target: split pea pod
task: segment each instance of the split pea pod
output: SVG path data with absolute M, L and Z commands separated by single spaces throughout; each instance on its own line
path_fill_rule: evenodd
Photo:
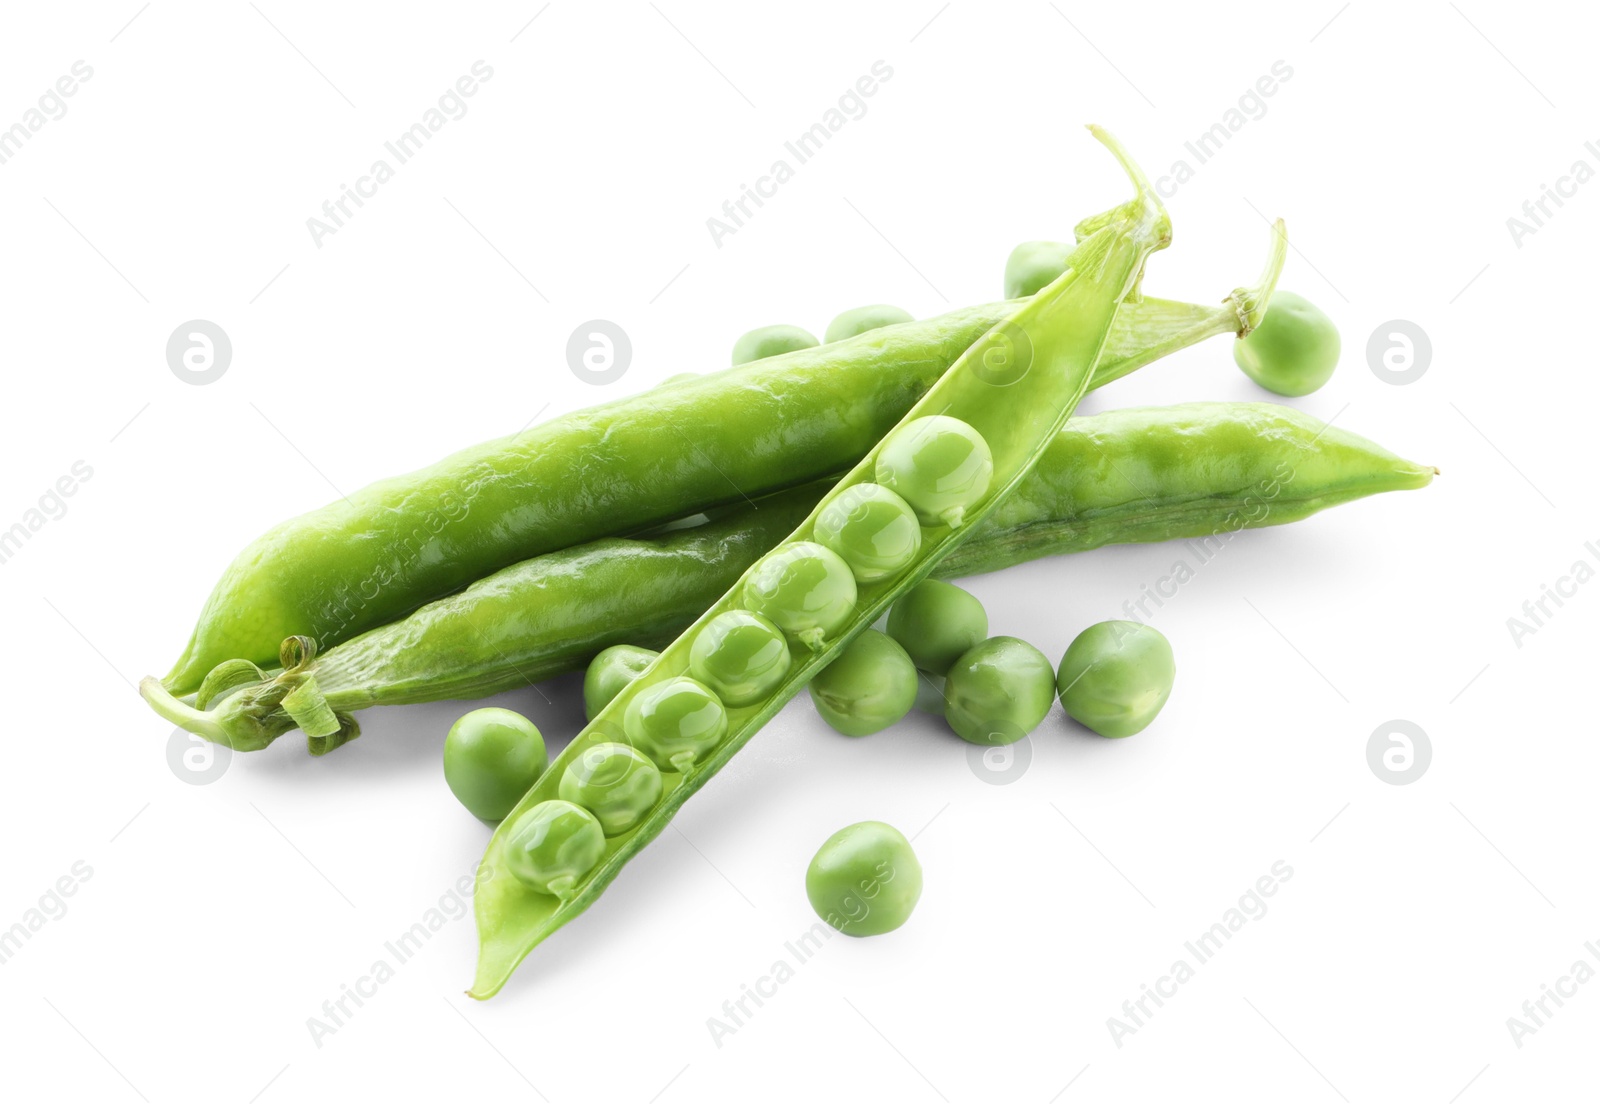
M 1147 257 L 1170 242 L 1171 226 L 1149 182 L 1108 134 L 1094 129 L 1135 182 L 1138 196 L 1097 221 L 1073 252 L 1068 271 L 978 339 L 788 537 L 764 556 L 585 727 L 497 830 L 486 852 L 474 901 L 481 951 L 472 997 L 493 996 L 532 948 L 591 905 L 630 857 L 661 832 L 677 809 L 864 628 L 975 531 L 1037 463 L 1085 393 L 1117 310 L 1136 290 Z M 627 745 L 654 761 L 664 780 L 660 800 L 578 865 L 569 861 L 594 831 L 575 818 L 559 836 L 551 828 L 569 817 L 558 783 L 572 765 L 606 742 Z M 821 543 L 816 521 L 833 497 L 869 483 L 890 488 L 917 523 L 919 540 L 891 575 L 860 579 L 838 550 Z M 729 697 L 715 673 L 759 672 L 759 698 Z M 705 634 L 732 645 L 710 667 L 698 645 Z M 755 635 L 721 635 L 730 620 L 755 629 Z M 782 650 L 786 664 L 770 665 L 773 650 Z
M 286 672 L 216 695 L 216 706 L 198 711 L 147 685 L 168 719 L 236 749 L 257 749 L 298 725 L 282 706 L 282 689 L 312 676 L 340 728 L 308 742 L 317 755 L 356 736 L 352 713 L 367 707 L 488 696 L 584 667 L 600 650 L 625 643 L 657 650 L 675 638 L 816 508 L 831 480 L 778 493 L 692 526 L 634 539 L 605 539 L 534 558 L 501 571 L 388 626 L 374 629 Z M 1425 487 L 1434 474 L 1368 440 L 1277 403 L 1203 403 L 1119 410 L 1070 420 L 1032 471 L 976 533 L 935 568 L 933 576 L 952 578 L 994 571 L 1029 560 L 1116 544 L 1192 538 L 1220 546 L 1239 531 L 1298 521 L 1327 508 L 1380 493 Z
M 1019 300 L 962 309 L 925 321 L 882 327 L 842 341 L 771 357 L 549 420 L 512 436 L 465 449 L 424 470 L 377 482 L 327 506 L 277 525 L 245 548 L 214 586 L 183 654 L 161 684 L 174 695 L 195 693 L 215 667 L 238 660 L 270 667 L 289 636 L 307 636 L 325 650 L 522 560 L 610 535 L 632 534 L 716 506 L 748 500 L 840 473 L 858 461 L 973 342 L 1018 309 Z M 1209 336 L 1249 333 L 1263 318 L 1287 249 L 1281 225 L 1274 227 L 1270 256 L 1260 282 L 1211 307 L 1146 297 L 1119 310 L 1095 370 L 1096 387 Z

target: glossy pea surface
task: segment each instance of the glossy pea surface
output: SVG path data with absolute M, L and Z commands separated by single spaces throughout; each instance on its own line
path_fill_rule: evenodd
M 790 667 L 791 655 L 782 631 L 768 619 L 749 611 L 733 610 L 718 615 L 699 631 L 691 645 L 690 674 L 711 689 L 729 706 L 745 706 L 761 699 L 782 682 Z
M 1334 322 L 1310 301 L 1292 292 L 1280 290 L 1272 295 L 1264 320 L 1250 335 L 1235 340 L 1234 357 L 1237 365 L 1261 387 L 1282 396 L 1297 397 L 1312 393 L 1327 383 L 1336 368 L 1341 350 L 1340 336 Z
M 798 326 L 781 324 L 761 327 L 747 332 L 737 339 L 732 350 L 731 365 L 736 366 L 819 345 L 818 341 L 812 334 Z
M 940 580 L 924 580 L 912 588 L 891 607 L 887 623 L 887 633 L 902 646 L 919 669 L 943 677 L 963 654 L 988 637 L 988 621 L 986 611 L 977 597 L 959 587 Z
M 1068 258 L 1075 247 L 1071 244 L 1051 241 L 1031 241 L 1018 244 L 1007 258 L 1004 274 L 1004 295 L 1006 299 L 1032 296 L 1066 271 Z
M 919 676 L 907 652 L 889 636 L 873 629 L 863 630 L 834 661 L 812 678 L 808 691 L 819 714 L 835 731 L 854 738 L 878 732 L 903 718 L 917 701 Z
M 545 770 L 548 760 L 545 743 L 536 725 L 518 713 L 503 708 L 481 708 L 466 713 L 450 728 L 445 740 L 443 758 L 445 779 L 454 796 L 475 816 L 491 823 L 503 819 Z
M 908 920 L 920 897 L 923 883 L 922 869 L 909 841 L 895 828 L 883 822 L 869 821 L 850 825 L 827 838 L 806 870 L 806 894 L 816 913 L 829 925 L 848 936 L 872 936 L 894 931 Z
M 1169 698 L 1175 677 L 1175 663 L 1169 640 L 1154 627 L 1126 620 L 1111 620 L 1092 625 L 1076 637 L 1063 656 L 1057 675 L 1057 692 L 1069 716 L 1102 736 L 1118 738 L 1136 734 L 1152 722 Z
M 854 613 L 857 596 L 856 581 L 847 563 L 834 552 L 815 542 L 801 541 L 786 544 L 768 555 L 752 569 L 745 583 L 745 605 L 814 650 L 820 650 L 828 637 L 848 622 Z
M 686 772 L 706 753 L 716 746 L 728 730 L 725 707 L 710 689 L 693 678 L 680 676 L 668 679 L 640 692 L 627 706 L 622 729 L 629 741 L 651 759 L 661 771 Z
M 628 745 L 611 742 L 597 744 L 587 749 L 566 767 L 558 787 L 560 799 L 584 808 L 596 817 L 606 837 L 613 837 L 632 829 L 655 807 L 664 792 L 660 771 L 649 759 Z
M 654 651 L 622 643 L 603 650 L 592 660 L 585 673 L 583 693 L 586 716 L 590 721 L 625 687 L 649 666 L 658 654 Z
M 894 431 L 884 440 L 875 462 L 876 481 L 902 497 L 914 509 L 923 525 L 959 525 L 966 511 L 981 501 L 989 489 L 994 470 L 991 449 L 981 434 L 966 422 L 949 416 L 935 415 L 912 420 Z
M 1046 657 L 1032 645 L 1015 637 L 997 636 L 982 642 L 960 657 L 947 674 L 945 686 L 946 721 L 962 739 L 977 745 L 1007 745 L 1029 734 L 1047 715 L 1056 695 L 1055 673 Z
M 605 836 L 596 817 L 584 808 L 557 798 L 542 802 L 530 808 L 517 820 L 507 844 L 505 862 L 512 875 L 523 884 L 542 893 L 565 899 L 575 886 L 595 868 L 604 852 Z
M 903 309 L 887 304 L 875 304 L 852 309 L 841 313 L 832 320 L 825 332 L 824 341 L 830 343 L 843 340 L 879 328 L 913 321 L 913 317 Z
M 901 571 L 915 559 L 921 547 L 921 529 L 915 513 L 902 497 L 878 483 L 863 483 L 850 486 L 829 500 L 820 510 L 814 529 L 815 540 L 839 555 L 847 564 L 858 582 L 869 582 L 887 578 Z

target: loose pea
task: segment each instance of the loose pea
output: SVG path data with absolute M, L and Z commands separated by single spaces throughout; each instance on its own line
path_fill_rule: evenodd
M 918 668 L 943 678 L 959 657 L 988 637 L 988 620 L 985 610 L 977 597 L 956 586 L 940 580 L 924 580 L 892 605 L 887 623 L 887 633 L 902 646 Z
M 1095 624 L 1076 636 L 1062 658 L 1057 677 L 1058 695 L 1069 716 L 1102 736 L 1118 738 L 1137 734 L 1155 718 L 1169 698 L 1175 675 L 1175 664 L 1169 641 L 1156 628 L 1126 620 L 1111 620 Z
M 1271 296 L 1265 318 L 1255 330 L 1234 343 L 1234 358 L 1239 367 L 1260 386 L 1279 395 L 1293 397 L 1306 395 L 1322 387 L 1331 378 L 1339 358 L 1341 345 L 1338 330 L 1330 318 L 1313 304 L 1295 293 L 1279 290 Z
M 1047 241 L 1032 241 L 1019 244 L 1011 253 L 1006 262 L 1004 277 L 1004 294 L 1006 299 L 1032 296 L 1066 271 L 1068 258 L 1075 248 L 1072 244 Z
M 898 495 L 879 484 L 864 483 L 851 486 L 830 500 L 820 511 L 814 530 L 817 541 L 842 557 L 858 581 L 869 582 L 883 579 L 898 573 L 915 559 L 921 547 L 921 531 L 914 510 Z
M 854 613 L 857 596 L 856 582 L 848 565 L 837 554 L 815 542 L 798 541 L 773 551 L 752 569 L 746 583 L 745 596 L 748 607 L 792 635 L 815 652 L 823 647 L 827 637 L 846 623 Z
M 541 802 L 528 809 L 518 820 L 506 845 L 505 856 L 506 866 L 515 878 L 536 891 L 565 899 L 576 885 L 597 866 L 604 852 L 605 836 L 596 817 L 585 809 L 567 801 L 556 799 Z
M 818 340 L 806 330 L 797 326 L 780 324 L 756 328 L 740 336 L 733 346 L 731 364 L 737 366 L 774 356 L 819 345 Z
M 847 339 L 882 327 L 914 321 L 913 317 L 901 308 L 885 304 L 879 304 L 860 307 L 843 312 L 832 320 L 825 332 L 824 341 L 830 343 Z
M 591 662 L 585 674 L 583 692 L 586 717 L 591 721 L 625 687 L 640 675 L 658 656 L 658 652 L 630 645 L 616 645 L 601 651 Z
M 559 783 L 558 794 L 561 799 L 586 809 L 597 819 L 606 837 L 617 836 L 635 827 L 661 798 L 663 787 L 660 771 L 649 759 L 624 743 L 596 743 L 568 765 Z
M 727 706 L 744 706 L 762 699 L 782 682 L 790 667 L 790 653 L 784 635 L 771 621 L 750 611 L 734 610 L 718 615 L 699 631 L 690 648 L 690 674 L 714 691 Z
M 983 500 L 993 476 L 993 458 L 986 440 L 969 424 L 950 416 L 936 415 L 913 420 L 892 433 L 882 444 L 875 463 L 876 481 L 900 495 L 913 507 L 923 525 L 959 526 L 967 510 Z
M 816 913 L 829 925 L 848 936 L 872 936 L 894 931 L 908 920 L 922 892 L 922 870 L 909 841 L 894 827 L 874 820 L 849 825 L 826 840 L 809 865 L 806 874 L 807 896 Z
M 632 699 L 625 710 L 623 728 L 628 740 L 653 760 L 661 771 L 687 772 L 704 755 L 718 744 L 727 731 L 727 716 L 723 705 L 707 687 L 693 678 L 683 676 L 668 679 L 643 691 Z
M 981 745 L 1007 745 L 1025 736 L 1045 718 L 1055 697 L 1055 674 L 1045 656 L 1032 645 L 1014 637 L 997 636 L 977 645 L 959 658 L 947 675 L 945 689 L 947 722 L 958 735 L 970 743 Z
M 545 770 L 548 760 L 544 740 L 534 724 L 518 713 L 503 708 L 479 708 L 460 717 L 446 735 L 443 755 L 445 780 L 454 795 L 474 816 L 494 823 L 504 818 Z
M 905 717 L 917 699 L 919 678 L 915 667 L 904 649 L 888 635 L 869 628 L 861 632 L 838 657 L 813 678 L 808 689 L 818 713 L 833 729 L 846 736 L 859 737 L 878 732 Z

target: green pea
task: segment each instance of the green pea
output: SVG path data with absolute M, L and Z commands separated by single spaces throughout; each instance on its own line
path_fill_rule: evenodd
M 819 345 L 818 340 L 806 330 L 797 326 L 781 324 L 761 327 L 747 332 L 739 337 L 733 346 L 731 364 L 737 366 L 774 356 Z
M 887 633 L 902 646 L 918 668 L 940 677 L 944 676 L 962 655 L 983 641 L 988 636 L 988 621 L 985 609 L 977 598 L 959 587 L 940 580 L 923 580 L 893 604 L 887 622 Z
M 874 820 L 849 825 L 827 839 L 811 861 L 806 874 L 806 894 L 816 913 L 829 925 L 848 936 L 872 936 L 894 931 L 908 920 L 922 892 L 922 869 L 908 839 L 894 827 Z
M 946 721 L 960 737 L 976 745 L 1005 745 L 1017 741 L 1033 730 L 1046 717 L 1055 698 L 1055 674 L 1047 658 L 1032 645 L 1014 637 L 998 636 L 982 642 L 961 656 L 950 670 L 945 683 Z
M 746 605 L 814 651 L 822 649 L 828 636 L 844 625 L 854 613 L 857 596 L 856 582 L 849 567 L 840 556 L 818 543 L 801 541 L 787 544 L 769 554 L 750 571 L 745 588 Z
M 914 317 L 900 308 L 885 303 L 860 307 L 843 312 L 832 320 L 825 332 L 824 341 L 830 343 L 839 341 L 886 326 L 912 322 Z
M 994 469 L 991 451 L 983 437 L 971 425 L 950 416 L 936 415 L 912 420 L 893 432 L 882 444 L 875 462 L 876 481 L 903 497 L 911 505 L 924 525 L 960 526 L 966 511 L 982 500 L 989 489 Z
M 851 486 L 828 501 L 820 510 L 814 530 L 817 541 L 842 557 L 859 582 L 872 582 L 896 575 L 915 559 L 921 547 L 921 531 L 915 513 L 903 498 L 881 485 L 862 483 Z
M 782 682 L 790 667 L 790 652 L 782 631 L 767 619 L 748 611 L 732 610 L 718 615 L 699 631 L 691 645 L 690 672 L 693 677 L 708 686 L 730 707 L 744 706 L 762 699 Z
M 1074 639 L 1061 660 L 1056 680 L 1060 700 L 1070 717 L 1104 737 L 1120 738 L 1136 734 L 1152 722 L 1169 698 L 1175 676 L 1175 662 L 1169 641 L 1156 628 L 1128 620 L 1110 620 L 1092 625 Z
M 546 769 L 548 761 L 545 744 L 537 726 L 518 713 L 502 708 L 479 708 L 460 717 L 446 735 L 443 757 L 445 778 L 452 793 L 474 816 L 493 823 L 504 818 Z
M 585 674 L 583 692 L 586 718 L 591 721 L 613 700 L 620 691 L 646 670 L 659 654 L 655 651 L 629 645 L 616 645 L 601 651 L 591 662 Z
M 605 848 L 605 836 L 596 817 L 583 808 L 562 799 L 542 801 L 528 809 L 516 822 L 506 843 L 505 856 L 506 866 L 517 880 L 536 891 L 563 899 L 599 864 Z
M 1070 244 L 1048 241 L 1031 241 L 1018 244 L 1007 258 L 1004 275 L 1004 297 L 1010 299 L 1032 296 L 1066 271 L 1068 257 L 1076 247 Z
M 859 737 L 878 732 L 903 718 L 917 700 L 919 676 L 905 649 L 887 635 L 869 628 L 861 632 L 838 657 L 813 678 L 808 689 L 818 713 L 833 729 L 846 736 Z
M 1312 393 L 1328 382 L 1340 357 L 1340 337 L 1334 322 L 1312 303 L 1295 293 L 1279 290 L 1271 296 L 1264 321 L 1247 336 L 1237 339 L 1234 346 L 1234 357 L 1238 366 L 1261 387 L 1282 396 L 1297 397 Z
M 623 729 L 628 740 L 653 760 L 661 771 L 687 772 L 702 757 L 719 743 L 727 731 L 726 709 L 710 689 L 693 678 L 681 676 L 668 679 L 641 692 L 630 701 L 624 715 Z
M 559 782 L 558 795 L 563 800 L 586 809 L 596 817 L 606 837 L 615 837 L 633 828 L 655 807 L 663 792 L 662 778 L 655 764 L 630 746 L 615 742 L 601 742 L 585 750 L 567 766 Z

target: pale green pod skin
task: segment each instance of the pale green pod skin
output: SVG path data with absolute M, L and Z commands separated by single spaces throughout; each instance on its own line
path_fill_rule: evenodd
M 680 676 L 650 686 L 630 700 L 623 718 L 623 732 L 629 742 L 649 757 L 663 771 L 686 772 L 720 743 L 727 730 L 727 714 L 724 705 L 709 688 L 692 678 Z
M 779 323 L 754 329 L 740 336 L 734 344 L 731 359 L 731 366 L 736 367 L 760 360 L 818 346 L 818 339 L 801 327 Z
M 599 862 L 605 850 L 605 836 L 597 819 L 588 810 L 558 799 L 549 800 L 522 811 L 509 829 L 503 859 L 511 876 L 524 886 L 534 891 L 566 900 L 578 882 L 591 873 Z
M 1046 657 L 1032 645 L 1014 637 L 996 636 L 979 644 L 960 657 L 946 675 L 944 688 L 946 721 L 959 736 L 970 743 L 990 746 L 1011 744 L 1030 733 L 1047 715 L 1056 695 L 1055 671 Z
M 1341 344 L 1338 328 L 1327 315 L 1305 298 L 1286 290 L 1276 292 L 1266 317 L 1253 332 L 1236 340 L 1233 351 L 1236 364 L 1261 387 L 1282 396 L 1300 397 L 1320 389 L 1331 377 L 1339 360 Z
M 851 737 L 862 737 L 882 730 L 904 718 L 917 701 L 919 673 L 904 649 L 892 637 L 870 628 L 860 632 L 842 653 L 810 681 L 809 692 L 817 712 L 836 732 Z
M 1049 284 L 1065 270 L 1068 256 L 1074 248 L 1073 244 L 1047 241 L 1032 241 L 1019 244 L 1008 257 L 1004 273 L 1004 294 L 1007 299 L 1030 296 Z
M 475 897 L 479 942 L 478 971 L 469 995 L 483 1000 L 495 994 L 532 949 L 592 904 L 632 857 L 664 830 L 679 807 L 700 788 L 861 631 L 870 627 L 899 597 L 974 533 L 1039 461 L 1086 392 L 1119 308 L 1136 295 L 1147 257 L 1170 242 L 1171 226 L 1152 186 L 1111 136 L 1094 127 L 1094 135 L 1112 149 L 1137 186 L 1137 198 L 1081 224 L 1082 241 L 1070 270 L 974 343 L 906 414 L 901 423 L 949 412 L 972 427 L 990 445 L 995 475 L 984 502 L 973 505 L 956 524 L 925 529 L 918 561 L 891 581 L 860 583 L 853 612 L 841 625 L 823 633 L 814 650 L 797 650 L 785 682 L 757 704 L 727 709 L 727 735 L 683 772 L 663 772 L 665 793 L 659 806 L 634 830 L 609 841 L 605 859 L 570 897 L 556 902 L 498 875 L 506 840 L 498 834 L 488 844 Z M 773 617 L 749 602 L 749 582 L 763 571 L 759 562 L 661 653 L 660 657 L 577 735 L 519 805 L 519 811 L 543 802 L 552 786 L 548 782 L 591 745 L 610 738 L 635 704 L 686 678 L 693 642 L 711 621 L 728 610 L 749 609 Z M 1030 371 L 1008 382 L 997 381 L 991 366 L 1020 347 L 1016 337 L 1026 339 Z M 871 480 L 881 442 L 836 483 L 833 492 Z M 815 510 L 776 547 L 815 546 Z M 850 341 L 863 341 L 898 330 L 890 326 Z M 816 545 L 846 573 L 850 571 L 836 555 Z
M 853 937 L 877 936 L 904 926 L 919 900 L 923 885 L 923 871 L 909 841 L 895 828 L 879 821 L 856 823 L 835 833 L 822 845 L 808 867 L 806 875 L 807 898 L 820 918 L 841 933 Z
M 607 648 L 596 655 L 586 670 L 583 688 L 586 719 L 592 720 L 623 688 L 647 668 L 655 659 L 658 652 L 627 644 L 619 644 Z
M 926 580 L 914 587 L 891 608 L 886 627 L 888 634 L 904 648 L 917 667 L 942 678 L 962 655 L 988 637 L 988 617 L 982 603 L 970 593 L 943 580 Z
M 767 619 L 748 611 L 728 611 L 712 620 L 695 640 L 691 649 L 690 671 L 692 676 L 710 688 L 730 707 L 744 706 L 762 698 L 781 683 L 791 664 L 791 655 L 782 631 Z
M 568 764 L 559 782 L 558 793 L 561 799 L 585 809 L 595 816 L 607 838 L 625 833 L 639 823 L 660 800 L 663 790 L 661 772 L 648 758 L 626 744 L 613 742 L 595 745 L 584 751 L 582 756 Z
M 1169 699 L 1175 677 L 1175 661 L 1169 641 L 1155 627 L 1127 620 L 1109 620 L 1089 627 L 1075 638 L 1061 659 L 1056 686 L 1062 704 L 1071 718 L 1104 737 L 1120 738 L 1139 733 L 1153 721 Z
M 816 542 L 804 541 L 783 544 L 751 569 L 743 592 L 747 607 L 793 636 L 813 652 L 821 649 L 826 640 L 848 621 L 855 610 L 858 593 L 856 581 L 847 564 L 837 554 Z
M 889 326 L 912 322 L 913 318 L 909 313 L 895 306 L 884 304 L 877 304 L 851 309 L 836 316 L 830 323 L 825 333 L 824 342 L 831 343 L 846 340 L 867 332 Z
M 895 575 L 914 561 L 921 547 L 921 529 L 915 512 L 903 498 L 881 485 L 868 483 L 850 487 L 828 501 L 820 508 L 816 530 L 817 541 L 835 552 L 846 562 L 857 581 L 866 582 L 881 580 Z
M 933 415 L 907 423 L 887 437 L 878 455 L 875 471 L 878 483 L 901 496 L 911 506 L 924 526 L 959 526 L 968 510 L 985 499 L 994 477 L 994 460 L 990 445 L 980 433 L 961 420 L 947 415 Z

